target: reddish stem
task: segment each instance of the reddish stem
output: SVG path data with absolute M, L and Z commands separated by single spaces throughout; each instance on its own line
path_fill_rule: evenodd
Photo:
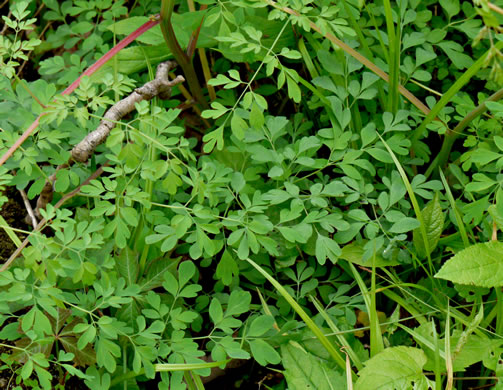
M 102 57 L 92 65 L 80 76 L 68 87 L 60 94 L 64 95 L 69 94 L 75 90 L 78 86 L 82 77 L 85 76 L 89 76 L 96 72 L 99 69 L 109 60 L 114 56 L 121 50 L 132 42 L 138 37 L 159 23 L 159 19 L 157 17 L 156 20 L 151 20 L 147 22 L 140 27 L 118 43 L 118 44 L 111 49 Z
M 82 77 L 86 75 L 89 76 L 96 72 L 99 69 L 109 60 L 121 50 L 132 42 L 138 37 L 159 23 L 159 16 L 157 15 L 130 34 L 111 49 L 102 57 L 92 65 L 68 87 L 60 94 L 64 95 L 69 94 L 75 90 L 79 85 Z M 2 166 L 13 154 L 38 126 L 41 117 L 47 113 L 42 112 L 28 128 L 16 141 L 0 159 L 0 166 Z

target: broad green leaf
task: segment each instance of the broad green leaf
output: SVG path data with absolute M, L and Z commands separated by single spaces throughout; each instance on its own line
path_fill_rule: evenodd
M 454 330 L 450 336 L 450 350 L 451 354 L 456 354 L 456 358 L 452 360 L 454 372 L 461 372 L 471 365 L 481 361 L 486 356 L 498 349 L 503 343 L 502 339 L 492 339 L 487 337 L 483 337 L 473 333 L 468 335 L 464 334 L 461 330 Z M 440 347 L 440 356 L 442 368 L 445 366 L 445 338 L 440 338 L 435 341 L 432 329 L 431 324 L 427 323 L 414 329 L 414 333 L 412 334 L 427 356 L 428 360 L 424 367 L 424 370 L 434 370 L 437 357 L 437 353 L 434 348 L 436 342 Z M 461 340 L 461 346 L 457 352 L 458 344 Z
M 231 125 L 231 129 L 233 134 L 237 139 L 241 140 L 244 138 L 245 132 L 249 127 L 245 121 L 244 119 L 243 119 L 235 113 L 232 114 Z
M 394 266 L 400 264 L 397 260 L 393 258 L 389 259 L 385 259 L 380 255 L 376 255 L 374 261 L 372 258 L 366 261 L 363 260 L 365 250 L 364 247 L 367 241 L 357 242 L 356 241 L 343 247 L 341 253 L 340 258 L 355 264 L 362 266 L 368 267 L 373 265 L 377 267 Z
M 111 340 L 107 339 L 103 337 L 99 337 L 96 343 L 97 353 L 96 357 L 98 365 L 102 367 L 105 367 L 107 371 L 113 373 L 116 368 L 116 361 L 115 357 L 119 357 L 121 354 L 121 350 L 120 346 L 116 344 Z
M 495 241 L 480 243 L 471 246 L 459 252 L 445 263 L 434 277 L 445 279 L 455 283 L 465 284 L 483 287 L 499 287 L 503 286 L 503 243 Z
M 163 276 L 164 280 L 164 284 L 163 282 L 162 285 L 166 291 L 167 291 L 172 295 L 175 297 L 178 293 L 179 287 L 177 279 L 169 272 L 165 272 Z
M 342 389 L 346 388 L 346 381 L 344 376 L 333 368 L 328 367 L 328 365 L 319 358 L 303 349 L 297 342 L 291 341 L 287 344 L 281 346 L 281 354 L 283 365 L 285 369 L 284 373 L 289 389 L 294 390 L 301 390 L 310 389 L 325 390 Z
M 233 278 L 239 274 L 239 269 L 234 259 L 226 249 L 222 255 L 221 259 L 217 266 L 216 271 L 216 277 L 220 279 L 224 285 L 229 286 L 232 282 Z
M 464 48 L 459 44 L 455 42 L 451 41 L 442 41 L 437 44 L 447 55 L 452 62 L 452 63 L 457 69 L 461 69 L 468 68 L 474 64 L 474 60 L 471 57 L 464 53 Z
M 210 304 L 209 309 L 209 314 L 212 321 L 215 325 L 216 325 L 222 321 L 223 317 L 223 312 L 222 307 L 220 302 L 217 298 L 213 298 Z
M 274 322 L 274 318 L 269 315 L 261 315 L 253 320 L 250 325 L 247 335 L 251 337 L 259 337 L 263 335 L 271 329 L 272 329 Z
M 404 233 L 415 229 L 419 227 L 420 223 L 417 219 L 413 218 L 407 217 L 400 220 L 393 224 L 389 231 L 393 233 Z
M 127 35 L 131 33 L 142 25 L 148 21 L 148 18 L 143 16 L 134 16 L 129 18 L 119 21 L 107 27 L 108 29 L 116 34 Z M 160 25 L 158 25 L 144 33 L 135 40 L 150 45 L 158 45 L 163 43 L 164 41 L 160 27 Z
M 337 260 L 341 254 L 341 249 L 335 240 L 325 236 L 318 234 L 316 242 L 315 253 L 317 261 L 320 265 L 324 265 L 328 257 L 334 265 L 337 261 Z
M 426 233 L 428 241 L 428 247 L 431 254 L 436 247 L 443 229 L 444 221 L 444 215 L 438 199 L 438 192 L 434 198 L 426 205 L 422 211 L 423 221 L 425 225 Z M 416 228 L 413 232 L 413 242 L 419 256 L 422 257 L 427 257 L 426 249 L 420 229 Z
M 273 364 L 277 364 L 281 362 L 281 358 L 278 352 L 270 345 L 262 339 L 256 339 L 254 340 L 248 341 L 249 343 L 252 355 L 254 358 L 260 365 L 265 366 L 270 363 Z
M 478 164 L 485 165 L 503 156 L 501 153 L 495 152 L 487 149 L 481 148 L 476 148 L 471 155 L 471 161 Z
M 120 274 L 126 281 L 128 286 L 135 284 L 137 279 L 138 273 L 138 255 L 134 253 L 131 249 L 125 247 L 116 258 L 117 268 Z
M 440 4 L 444 10 L 445 10 L 449 17 L 450 18 L 451 18 L 456 15 L 460 12 L 460 7 L 459 0 L 440 0 Z
M 185 261 L 180 264 L 178 271 L 179 277 L 178 283 L 179 281 L 180 288 L 182 288 L 192 277 L 195 273 L 196 272 L 196 268 L 193 262 L 191 261 Z
M 359 378 L 356 383 L 355 390 L 398 390 L 412 388 L 410 383 L 420 381 L 423 376 L 423 367 L 426 363 L 427 359 L 423 351 L 419 349 L 410 347 L 399 346 L 388 348 L 379 353 L 366 362 L 364 367 L 359 373 Z
M 235 290 L 231 292 L 229 299 L 228 304 L 226 311 L 226 316 L 231 315 L 238 315 L 243 313 L 249 310 L 249 306 L 251 302 L 251 294 L 246 291 L 239 291 Z
M 393 163 L 393 161 L 389 154 L 386 150 L 380 148 L 374 147 L 365 150 L 368 153 L 377 160 L 386 163 Z

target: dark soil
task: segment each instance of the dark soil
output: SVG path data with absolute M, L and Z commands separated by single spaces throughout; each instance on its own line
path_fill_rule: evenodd
M 0 214 L 6 221 L 9 226 L 17 229 L 28 230 L 29 226 L 23 221 L 27 213 L 20 195 L 18 191 L 13 187 L 9 187 L 4 190 L 4 195 L 9 199 L 0 210 Z M 5 231 L 4 229 L 0 229 L 0 263 L 4 263 L 11 255 L 15 251 L 16 247 Z M 21 241 L 25 239 L 26 235 L 16 232 Z
M 226 370 L 226 374 L 204 385 L 206 390 L 230 390 L 235 389 L 250 390 L 265 389 L 265 385 L 272 387 L 279 384 L 284 378 L 281 373 L 265 368 L 261 366 L 251 359 L 248 363 L 239 368 L 228 370 Z

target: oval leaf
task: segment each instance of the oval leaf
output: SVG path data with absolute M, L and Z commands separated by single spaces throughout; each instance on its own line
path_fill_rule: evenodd
M 483 287 L 498 287 L 503 286 L 503 243 L 494 241 L 490 242 L 475 244 L 459 252 L 453 257 L 446 262 L 434 277 L 445 279 L 456 283 L 472 285 Z

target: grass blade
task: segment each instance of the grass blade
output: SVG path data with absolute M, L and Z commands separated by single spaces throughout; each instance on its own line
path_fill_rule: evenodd
M 428 114 L 419 127 L 416 128 L 412 137 L 412 143 L 417 142 L 421 136 L 422 136 L 427 125 L 434 120 L 443 108 L 450 102 L 452 98 L 464 85 L 468 83 L 471 79 L 480 69 L 484 64 L 487 57 L 490 53 L 494 49 L 490 48 L 469 68 L 455 82 L 436 104 Z M 500 51 L 503 47 L 503 41 L 500 41 L 495 44 L 495 48 Z
M 301 318 L 329 353 L 337 364 L 344 370 L 346 366 L 345 360 L 335 348 L 322 331 L 314 322 L 311 318 L 287 291 L 284 287 L 271 276 L 261 267 L 252 260 L 248 258 L 246 260 L 270 282 L 290 305 Z
M 434 270 L 432 262 L 431 257 L 427 235 L 426 229 L 423 218 L 422 213 L 415 195 L 407 176 L 404 170 L 394 153 L 386 142 L 379 133 L 378 135 L 381 140 L 388 151 L 394 162 L 400 174 L 405 185 L 412 204 L 416 215 L 420 223 L 420 229 L 421 233 L 424 243 L 428 261 L 429 266 L 430 278 L 434 274 Z
M 440 169 L 439 171 L 441 179 L 446 192 L 446 195 L 448 199 L 455 216 L 464 245 L 466 249 L 470 244 L 466 231 L 462 218 L 458 209 L 456 205 L 451 190 L 443 173 Z
M 16 246 L 18 249 L 22 244 L 22 243 L 18 236 L 14 233 L 13 229 L 9 226 L 5 219 L 0 215 L 0 227 L 4 229 L 4 230 L 8 236 Z
M 330 33 L 324 34 L 318 26 L 312 22 L 308 22 L 311 28 L 339 47 L 384 80 L 389 83 L 390 81 L 388 74 L 381 69 L 368 59 Z M 398 85 L 399 92 L 410 102 L 426 115 L 430 112 L 429 108 L 402 85 Z M 299 13 L 287 7 L 282 7 L 272 0 L 266 0 L 268 4 L 284 12 L 294 16 L 299 17 Z

